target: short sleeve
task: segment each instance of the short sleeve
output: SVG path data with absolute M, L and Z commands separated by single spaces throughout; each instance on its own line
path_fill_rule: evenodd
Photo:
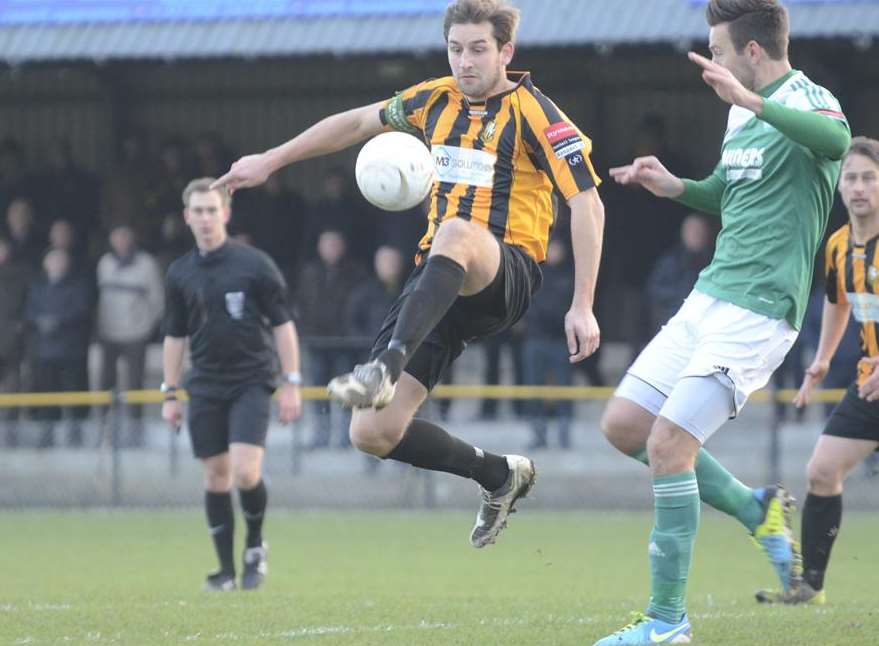
M 181 338 L 188 336 L 187 322 L 188 318 L 186 312 L 185 299 L 176 279 L 173 267 L 168 270 L 165 282 L 165 307 L 164 322 L 163 326 L 165 335 L 170 337 Z
M 275 263 L 267 256 L 261 255 L 261 267 L 257 281 L 256 290 L 257 301 L 262 312 L 274 328 L 290 321 L 291 317 L 287 301 L 287 288 L 286 281 Z
M 438 89 L 435 81 L 426 81 L 399 92 L 393 97 L 387 100 L 380 113 L 381 123 L 395 130 L 412 134 L 420 134 L 424 129 L 426 114 L 426 109 L 431 99 Z
M 523 139 L 529 154 L 539 169 L 549 177 L 556 189 L 566 200 L 583 191 L 598 186 L 601 182 L 592 165 L 591 159 L 592 143 L 550 99 L 535 90 L 534 94 L 528 94 L 522 103 Z
M 837 304 L 843 304 L 847 303 L 847 299 L 842 281 L 844 280 L 845 272 L 845 267 L 839 267 L 839 250 L 840 240 L 839 236 L 835 235 L 828 240 L 825 250 L 825 287 L 827 299 L 830 303 Z

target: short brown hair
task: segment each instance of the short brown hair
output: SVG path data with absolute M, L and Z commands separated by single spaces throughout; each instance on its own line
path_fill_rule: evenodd
M 843 162 L 850 156 L 855 154 L 864 156 L 871 160 L 879 167 L 879 141 L 863 136 L 858 136 L 852 138 L 850 147 L 843 158 Z
M 444 22 L 444 36 L 447 42 L 451 26 L 457 24 L 478 24 L 489 21 L 492 25 L 493 34 L 499 49 L 509 42 L 514 42 L 519 21 L 520 11 L 503 0 L 457 0 L 446 8 Z
M 741 54 L 748 42 L 755 41 L 775 60 L 781 60 L 787 56 L 789 40 L 789 18 L 787 9 L 777 0 L 711 0 L 706 9 L 706 20 L 711 27 L 724 23 L 728 24 L 731 38 L 737 53 Z
M 220 195 L 223 206 L 229 206 L 231 202 L 231 195 L 228 189 L 225 185 L 212 189 L 210 187 L 217 179 L 210 177 L 204 177 L 190 181 L 184 189 L 182 195 L 182 199 L 184 207 L 188 208 L 190 198 L 193 193 L 204 193 L 215 192 Z

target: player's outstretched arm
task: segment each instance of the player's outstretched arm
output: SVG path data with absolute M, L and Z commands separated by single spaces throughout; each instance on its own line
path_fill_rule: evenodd
M 600 343 L 600 329 L 593 312 L 594 296 L 602 248 L 605 216 L 603 204 L 597 191 L 594 187 L 571 197 L 568 201 L 571 213 L 571 234 L 574 260 L 575 278 L 574 292 L 571 306 L 564 319 L 565 330 L 571 363 L 579 362 L 596 351 Z
M 300 374 L 300 355 L 297 331 L 293 322 L 289 321 L 273 328 L 273 336 L 284 374 Z M 284 382 L 279 391 L 279 398 L 280 420 L 283 424 L 291 423 L 300 416 L 302 408 L 301 385 L 288 382 Z
M 825 298 L 823 309 L 819 345 L 813 362 L 805 372 L 804 380 L 794 400 L 795 406 L 802 407 L 810 402 L 813 390 L 817 387 L 827 374 L 830 362 L 836 351 L 847 326 L 851 310 L 851 305 L 847 303 L 832 303 Z
M 658 197 L 674 198 L 684 193 L 684 185 L 682 180 L 668 171 L 656 157 L 652 156 L 636 158 L 631 164 L 610 169 L 610 174 L 617 183 L 624 185 L 639 184 Z
M 380 119 L 380 112 L 385 102 L 383 101 L 332 115 L 323 119 L 285 143 L 259 154 L 245 156 L 233 163 L 229 171 L 215 182 L 211 188 L 225 186 L 232 190 L 260 185 L 273 173 L 283 167 L 296 162 L 342 150 L 382 132 L 384 128 Z

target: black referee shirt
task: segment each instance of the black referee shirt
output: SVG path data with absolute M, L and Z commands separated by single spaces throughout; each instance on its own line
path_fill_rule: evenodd
M 278 369 L 271 328 L 291 320 L 286 301 L 287 288 L 280 271 L 268 255 L 258 250 L 234 241 L 227 241 L 222 247 L 204 255 L 196 248 L 171 264 L 166 275 L 166 295 L 165 334 L 172 337 L 189 337 L 192 369 L 184 384 L 191 394 L 225 398 L 241 387 L 259 383 L 272 387 Z

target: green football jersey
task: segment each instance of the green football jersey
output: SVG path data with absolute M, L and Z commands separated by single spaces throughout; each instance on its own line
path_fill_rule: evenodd
M 842 161 L 827 158 L 794 141 L 744 108 L 733 106 L 730 110 L 721 159 L 711 178 L 722 190 L 719 207 L 722 223 L 713 260 L 701 273 L 695 287 L 699 291 L 772 318 L 785 320 L 796 329 L 800 327 L 808 300 L 815 256 L 825 231 Z M 768 100 L 792 109 L 819 113 L 848 125 L 838 102 L 830 92 L 812 82 L 801 72 L 794 70 L 759 93 Z

